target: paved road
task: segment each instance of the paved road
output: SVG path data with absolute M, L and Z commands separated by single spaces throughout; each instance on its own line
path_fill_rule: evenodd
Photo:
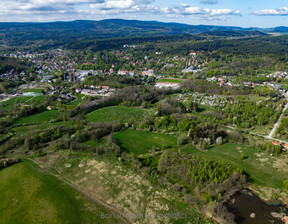
M 270 138 L 272 138 L 274 135 L 277 129 L 282 118 L 284 114 L 284 113 L 288 107 L 288 101 L 284 108 L 282 112 L 274 126 L 270 133 L 267 137 Z

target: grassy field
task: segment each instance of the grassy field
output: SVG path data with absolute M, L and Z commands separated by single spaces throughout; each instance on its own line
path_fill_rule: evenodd
M 131 107 L 117 106 L 110 106 L 112 107 L 107 107 L 97 110 L 94 111 L 90 113 L 86 116 L 86 120 L 92 122 L 106 122 L 119 120 L 123 123 L 128 121 L 131 119 L 137 119 L 135 120 L 142 118 L 145 114 L 145 110 Z
M 24 92 L 28 92 L 41 93 L 45 90 L 43 89 L 25 89 L 21 91 Z
M 117 220 L 105 219 L 106 220 L 101 219 L 101 212 L 110 213 L 105 209 L 85 198 L 76 191 L 53 176 L 44 172 L 40 171 L 38 167 L 30 162 L 26 161 L 4 169 L 0 171 L 0 178 L 1 182 L 0 187 L 0 216 L 1 214 L 0 223 L 3 224 L 12 224 L 19 223 L 23 224 L 38 223 L 65 223 L 69 224 L 80 223 L 104 223 L 117 223 Z
M 0 103 L 0 110 L 9 110 L 13 108 L 15 104 L 25 104 L 40 103 L 45 99 L 45 95 L 40 95 L 42 96 L 35 96 L 37 97 L 29 96 L 14 97 L 6 101 Z
M 50 128 L 55 128 L 55 130 L 58 126 L 62 126 L 63 125 L 68 127 L 74 124 L 71 123 L 69 122 L 60 121 L 62 122 L 48 123 L 46 123 L 34 125 L 25 126 L 15 127 L 11 130 L 17 134 L 27 133 L 31 131 L 34 132 L 34 131 L 38 131 Z
M 157 82 L 161 82 L 174 83 L 179 83 L 183 81 L 182 79 L 166 79 L 165 78 L 157 80 Z
M 38 163 L 67 179 L 83 192 L 94 198 L 96 198 L 109 204 L 116 208 L 124 214 L 131 214 L 132 223 L 150 224 L 153 223 L 196 223 L 200 224 L 207 223 L 213 223 L 208 221 L 201 215 L 196 212 L 193 207 L 169 192 L 152 184 L 145 178 L 122 164 L 117 158 L 96 156 L 92 158 L 87 157 L 84 153 L 77 153 L 69 151 L 64 151 L 44 157 L 38 159 Z M 133 214 L 138 216 L 133 216 Z
M 132 130 L 128 129 L 126 130 L 118 133 L 113 136 L 119 146 L 123 149 L 129 152 L 133 152 L 136 155 L 147 153 L 151 150 L 153 146 L 157 147 L 158 148 L 171 146 L 169 147 L 176 147 L 177 145 L 177 139 L 173 136 L 165 135 L 157 133 L 140 131 Z
M 61 114 L 58 110 L 52 110 L 50 111 L 48 110 L 34 115 L 32 115 L 25 117 L 21 118 L 18 120 L 17 120 L 15 124 L 17 125 L 24 124 L 28 124 L 39 123 L 48 122 L 54 119 L 54 120 L 58 118 Z
M 188 153 L 198 154 L 201 157 L 213 160 L 220 160 L 225 161 L 235 166 L 240 168 L 244 171 L 249 174 L 249 178 L 251 182 L 257 184 L 277 188 L 283 188 L 283 183 L 282 185 L 283 180 L 287 179 L 287 172 L 288 166 L 286 162 L 287 156 L 283 155 L 273 157 L 264 152 L 260 152 L 252 147 L 242 144 L 226 144 L 219 147 L 214 147 L 206 151 L 201 151 L 193 146 L 187 147 L 181 150 Z M 241 159 L 241 154 L 244 159 Z
M 0 103 L 0 110 L 8 110 L 13 108 L 15 104 L 19 103 L 23 103 L 32 98 L 33 97 L 30 96 L 26 97 L 14 97 L 6 101 Z
M 25 104 L 29 104 L 36 103 L 36 102 L 39 103 L 43 102 L 46 96 L 44 95 L 39 95 L 41 96 L 36 96 L 34 97 L 30 100 L 25 103 Z
M 68 103 L 68 105 L 76 106 L 83 102 L 85 102 L 85 100 L 77 99 L 75 100 L 74 100 Z

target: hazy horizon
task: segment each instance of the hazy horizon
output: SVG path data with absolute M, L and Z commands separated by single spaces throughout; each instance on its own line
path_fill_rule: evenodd
M 44 0 L 0 0 L 0 22 L 45 22 L 64 21 L 87 20 L 120 19 L 167 22 L 182 23 L 192 25 L 212 25 L 267 28 L 281 26 L 287 26 L 288 4 L 288 0 L 270 1 L 264 1 L 256 0 L 252 1 L 244 0 L 237 2 L 226 0 L 185 0 L 175 3 L 171 0 L 163 1 L 165 0 Z

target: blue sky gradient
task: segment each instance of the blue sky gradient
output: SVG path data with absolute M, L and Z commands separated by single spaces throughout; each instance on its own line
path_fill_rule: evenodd
M 237 1 L 233 0 L 183 0 L 179 1 L 165 0 L 0 0 L 0 21 L 5 22 L 36 22 L 59 21 L 70 21 L 79 19 L 86 20 L 98 20 L 114 18 L 146 20 L 155 20 L 165 22 L 175 22 L 196 25 L 200 24 L 209 25 L 239 26 L 244 27 L 263 27 L 288 26 L 288 0 L 276 0 L 272 1 L 264 0 L 241 0 Z

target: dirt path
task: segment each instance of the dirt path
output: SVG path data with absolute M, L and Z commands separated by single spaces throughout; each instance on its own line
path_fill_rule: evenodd
M 96 198 L 90 196 L 82 191 L 77 187 L 68 181 L 63 178 L 62 176 L 55 174 L 51 172 L 47 169 L 42 167 L 37 163 L 34 161 L 30 159 L 27 159 L 37 165 L 41 170 L 48 173 L 53 176 L 54 176 L 60 180 L 61 181 L 68 185 L 86 198 L 103 207 L 113 212 L 114 213 L 116 213 L 116 217 L 120 219 L 121 220 L 121 224 L 127 224 L 127 223 L 131 224 L 135 223 L 130 219 L 128 215 L 122 212 L 114 207 L 111 206 Z M 104 224 L 104 219 L 103 222 Z
M 5 98 L 1 100 L 0 101 L 0 102 L 4 102 L 9 100 L 10 99 L 12 98 L 10 97 L 6 97 L 8 98 Z
M 33 96 L 33 97 L 22 103 L 22 105 L 31 100 L 35 98 L 37 96 Z

